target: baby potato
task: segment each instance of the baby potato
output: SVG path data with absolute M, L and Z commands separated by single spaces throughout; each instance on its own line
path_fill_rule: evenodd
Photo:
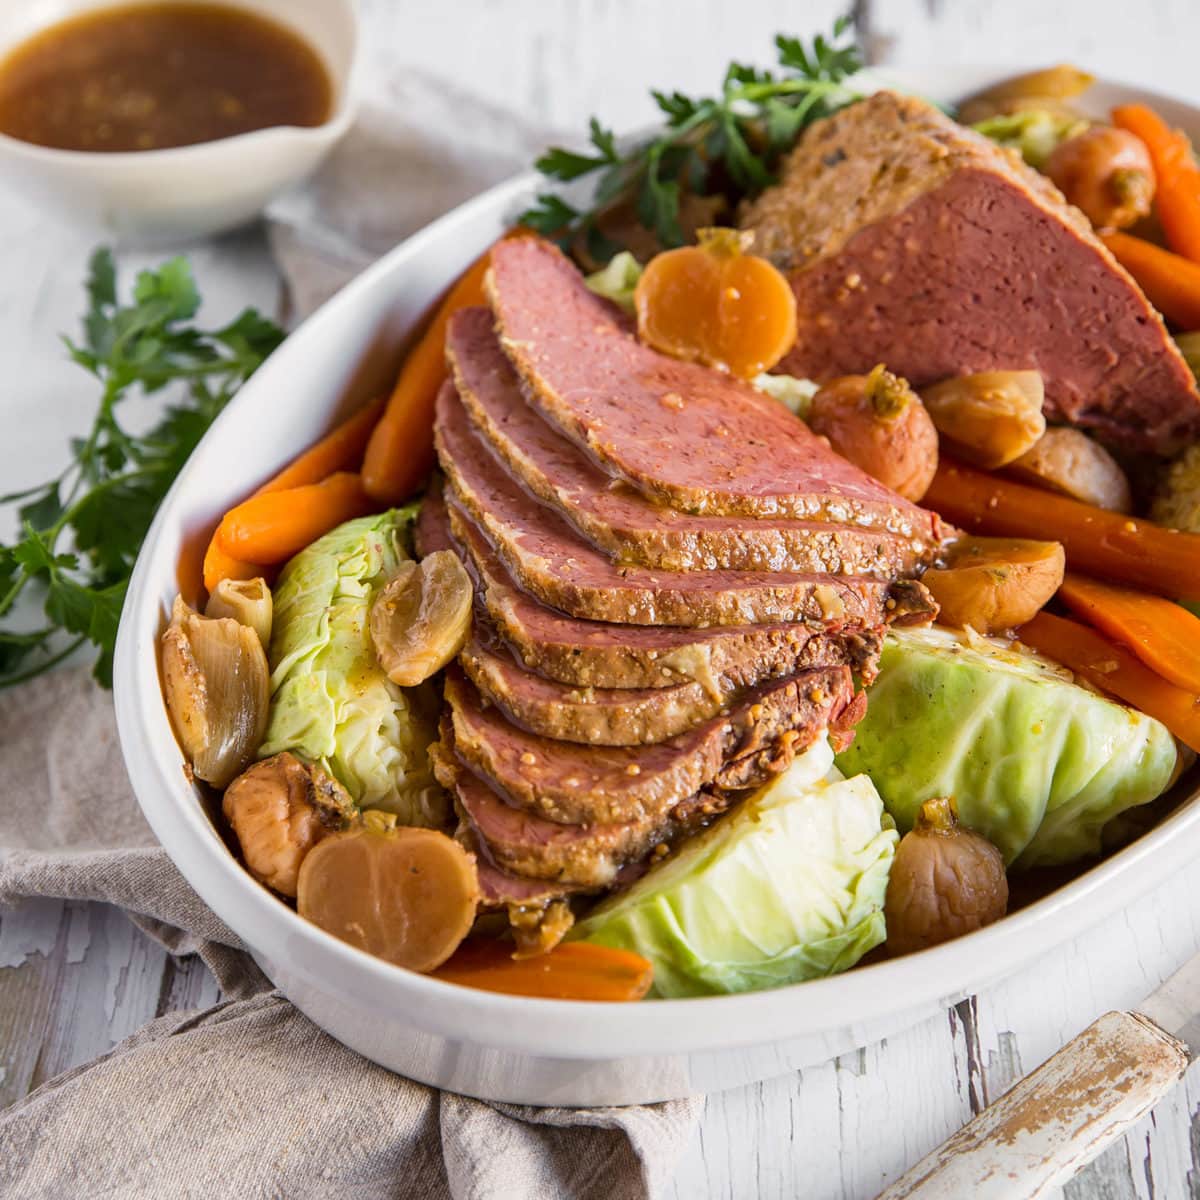
M 1001 919 L 1007 911 L 1008 887 L 1002 854 L 989 840 L 959 825 L 956 808 L 952 799 L 936 798 L 923 804 L 913 829 L 899 842 L 889 876 L 884 905 L 888 952 L 893 956 L 915 952 L 953 939 Z
M 1066 560 L 1061 543 L 1032 540 L 967 536 L 952 544 L 940 565 L 928 570 L 921 579 L 939 605 L 939 623 L 956 628 L 970 627 L 980 634 L 998 633 L 1027 623 L 1051 598 L 1062 583 Z
M 1080 430 L 1068 427 L 1051 427 L 1032 447 L 1008 466 L 1008 473 L 1019 479 L 1098 507 L 1122 513 L 1129 513 L 1133 504 L 1127 476 L 1108 451 Z
M 810 428 L 827 439 L 836 452 L 908 500 L 919 501 L 928 489 L 938 466 L 938 435 L 919 397 L 905 380 L 886 370 L 881 363 L 868 374 L 839 377 L 822 386 L 813 397 L 807 419 Z
M 934 425 L 957 457 L 970 464 L 985 469 L 996 469 L 1012 461 L 1036 444 L 1047 429 L 1043 415 L 1044 387 L 1040 373 L 1030 370 L 992 371 L 953 377 L 923 389 L 921 395 Z
M 1097 229 L 1124 229 L 1149 214 L 1156 188 L 1154 168 L 1146 145 L 1132 133 L 1106 125 L 1094 125 L 1057 145 L 1042 168 L 1069 202 L 1079 208 Z
M 468 933 L 475 919 L 479 892 L 475 859 L 456 842 L 441 832 L 426 828 L 400 827 L 385 831 L 367 826 L 327 836 L 304 858 L 299 873 L 296 908 L 300 915 L 334 936 L 387 961 L 418 972 L 431 971 L 449 958 Z

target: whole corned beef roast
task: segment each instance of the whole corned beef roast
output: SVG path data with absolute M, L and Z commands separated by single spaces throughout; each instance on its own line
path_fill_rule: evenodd
M 935 516 L 895 495 L 837 455 L 780 404 L 726 375 L 664 357 L 637 342 L 619 310 L 588 292 L 577 269 L 549 244 L 529 238 L 501 243 L 492 254 L 491 309 L 464 310 L 451 321 L 446 344 L 451 375 L 437 399 L 435 437 L 442 477 L 424 503 L 415 537 L 420 554 L 450 548 L 464 560 L 475 588 L 475 628 L 446 677 L 447 708 L 433 757 L 437 776 L 454 795 L 461 841 L 479 857 L 484 905 L 507 909 L 520 939 L 550 945 L 570 924 L 564 897 L 618 887 L 824 736 L 845 745 L 866 704 L 859 685 L 873 678 L 887 625 L 930 620 L 933 604 L 915 575 L 936 554 L 945 531 Z
M 881 361 L 919 387 L 953 375 L 997 369 L 1037 369 L 1045 381 L 1047 418 L 1077 425 L 1120 447 L 1170 454 L 1200 436 L 1200 395 L 1159 314 L 1093 233 L 1085 216 L 1069 205 L 1050 182 L 1019 159 L 920 100 L 883 91 L 812 125 L 783 166 L 780 183 L 746 206 L 741 223 L 756 234 L 755 247 L 789 275 L 797 298 L 798 332 L 795 347 L 776 370 L 819 380 L 868 370 Z

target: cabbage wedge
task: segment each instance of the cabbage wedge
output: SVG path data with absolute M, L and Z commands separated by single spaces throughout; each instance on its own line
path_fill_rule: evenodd
M 360 807 L 394 812 L 406 825 L 441 825 L 447 816 L 447 798 L 432 776 L 427 749 L 435 737 L 439 698 L 429 685 L 404 689 L 389 681 L 377 659 L 369 631 L 369 607 L 375 595 L 408 556 L 406 545 L 415 507 L 347 521 L 296 555 L 285 567 L 274 590 L 274 624 L 270 652 L 272 694 L 271 715 L 260 759 L 288 750 L 332 774 Z
M 781 774 L 620 894 L 599 906 L 573 930 L 572 937 L 634 951 L 654 962 L 654 995 L 672 997 L 741 992 L 781 986 L 846 970 L 886 938 L 882 904 L 898 834 L 868 778 L 845 779 L 833 766 L 833 752 L 824 738 Z
M 935 797 L 954 797 L 962 823 L 992 841 L 1015 868 L 1067 863 L 1101 853 L 1101 829 L 1115 817 L 1160 795 L 1173 780 L 1177 754 L 1174 738 L 1158 721 L 1076 684 L 1067 670 L 1029 651 L 996 640 L 935 629 L 892 631 L 884 647 L 878 678 L 869 691 L 868 713 L 857 727 L 854 743 L 837 758 L 842 771 L 868 773 L 902 832 L 911 828 L 922 802 Z

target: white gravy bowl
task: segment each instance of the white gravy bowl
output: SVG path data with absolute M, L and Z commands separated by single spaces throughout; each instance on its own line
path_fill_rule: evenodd
M 49 149 L 0 134 L 0 184 L 57 218 L 93 229 L 96 235 L 144 245 L 158 245 L 211 235 L 253 220 L 274 195 L 312 173 L 353 121 L 353 77 L 358 47 L 358 15 L 354 0 L 220 0 L 225 4 L 268 17 L 297 33 L 318 52 L 330 76 L 334 99 L 328 120 L 316 127 L 277 126 L 190 146 L 148 151 L 107 153 Z M 0 6 L 0 58 L 49 25 L 130 0 L 12 0 Z

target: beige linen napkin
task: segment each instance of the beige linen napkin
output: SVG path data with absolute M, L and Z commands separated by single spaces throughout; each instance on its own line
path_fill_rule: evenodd
M 459 1200 L 653 1197 L 667 1187 L 699 1113 L 700 1099 L 645 1107 L 569 1110 L 482 1103 L 413 1083 L 368 1062 L 323 1033 L 270 987 L 230 930 L 197 897 L 155 841 L 131 794 L 117 742 L 111 700 L 80 670 L 61 671 L 0 696 L 0 765 L 8 787 L 0 811 L 0 907 L 30 895 L 104 901 L 120 905 L 140 928 L 175 954 L 199 953 L 220 982 L 225 999 L 211 1009 L 162 1016 L 94 1062 L 53 1079 L 0 1115 L 0 1196 L 22 1198 L 106 1195 L 121 1197 L 452 1197 Z M 273 206 L 268 231 L 298 314 L 305 314 L 363 265 L 440 212 L 525 163 L 543 136 L 433 80 L 378 76 L 355 127 L 308 189 Z

